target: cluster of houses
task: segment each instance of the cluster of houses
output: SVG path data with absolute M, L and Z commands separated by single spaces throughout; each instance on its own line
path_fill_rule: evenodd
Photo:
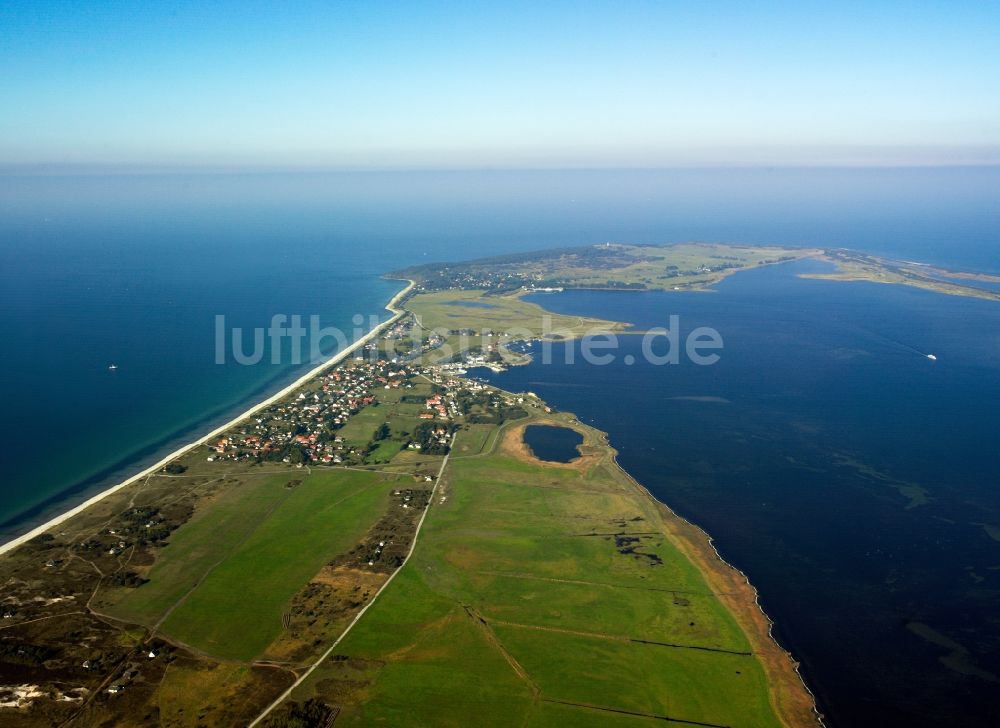
M 466 355 L 461 363 L 425 367 L 412 359 L 361 356 L 320 376 L 298 392 L 258 413 L 209 445 L 208 461 L 276 461 L 294 464 L 351 464 L 364 462 L 368 450 L 346 440 L 338 431 L 363 408 L 377 404 L 380 391 L 397 389 L 412 390 L 417 376 L 435 385 L 432 394 L 423 400 L 424 408 L 416 417 L 436 424 L 432 430 L 421 427 L 407 447 L 414 450 L 422 443 L 435 446 L 446 443 L 455 420 L 468 414 L 468 402 L 484 400 L 469 397 L 490 388 L 477 381 L 461 378 L 467 366 L 491 365 L 488 354 L 476 353 Z M 411 333 L 412 318 L 408 317 L 383 333 L 385 339 L 404 337 Z M 517 401 L 497 395 L 493 407 L 513 406 Z M 417 394 L 403 394 L 396 399 L 413 404 L 422 402 Z M 425 338 L 422 342 L 423 349 L 434 343 Z
M 526 397 L 522 395 L 507 393 L 496 389 L 476 379 L 458 378 L 466 373 L 460 365 L 453 364 L 434 367 L 427 376 L 435 384 L 444 389 L 448 403 L 448 413 L 451 418 L 463 417 L 471 413 L 468 402 L 474 402 L 489 409 L 518 406 L 524 404 Z M 528 393 L 528 398 L 532 399 L 536 397 L 533 393 Z
M 139 677 L 141 671 L 136 663 L 130 663 L 125 669 L 116 682 L 110 685 L 106 690 L 107 694 L 116 695 L 124 692 L 129 684 Z M 146 658 L 150 660 L 157 658 L 160 653 L 155 649 L 149 649 L 138 654 L 145 654 Z M 93 666 L 90 660 L 85 660 L 81 666 L 85 669 L 91 669 Z
M 305 389 L 257 414 L 210 445 L 209 461 L 249 461 L 272 460 L 295 464 L 349 464 L 363 461 L 364 453 L 339 434 L 339 430 L 360 410 L 377 403 L 380 391 L 396 389 L 413 390 L 415 377 L 421 376 L 435 385 L 434 393 L 423 399 L 424 410 L 417 415 L 418 419 L 432 421 L 436 427 L 422 435 L 444 444 L 451 432 L 447 425 L 463 415 L 455 395 L 461 390 L 478 391 L 486 387 L 481 383 L 457 378 L 442 367 L 424 367 L 412 362 L 358 359 L 321 376 Z M 421 401 L 415 394 L 408 397 L 418 405 Z M 410 450 L 419 447 L 419 441 L 410 443 Z
M 356 454 L 337 433 L 352 415 L 377 401 L 377 390 L 413 389 L 412 379 L 422 371 L 412 364 L 384 360 L 370 361 L 360 359 L 322 375 L 308 387 L 289 398 L 269 407 L 224 436 L 211 446 L 210 461 L 225 460 L 276 460 L 292 463 L 315 463 L 338 464 Z
M 425 404 L 428 411 L 418 415 L 422 419 L 433 419 L 436 415 L 443 419 L 449 419 L 449 414 L 454 416 L 458 414 L 457 410 L 453 401 L 447 402 L 441 394 L 436 394 L 426 399 Z M 453 412 L 449 413 L 449 403 Z
M 440 347 L 446 341 L 441 333 L 436 331 L 425 331 L 419 326 L 419 322 L 411 315 L 403 318 L 384 332 L 382 338 L 385 343 L 384 351 L 386 356 L 390 358 L 395 357 L 405 360 L 415 360 L 427 353 Z
M 421 282 L 417 287 L 417 291 L 427 291 L 451 289 L 483 289 L 499 292 L 515 290 L 532 284 L 537 280 L 538 276 L 506 270 L 502 268 L 443 268 Z

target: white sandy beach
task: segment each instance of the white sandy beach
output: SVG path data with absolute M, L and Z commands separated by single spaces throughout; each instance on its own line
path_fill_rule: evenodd
M 46 532 L 59 525 L 115 492 L 158 471 L 170 462 L 193 449 L 206 443 L 262 409 L 283 398 L 322 372 L 336 365 L 377 337 L 381 332 L 394 323 L 403 315 L 404 311 L 396 306 L 411 290 L 415 284 L 412 280 L 384 306 L 393 316 L 380 324 L 346 348 L 320 364 L 282 389 L 196 440 L 177 449 L 157 462 L 123 481 L 91 497 L 82 503 L 38 526 L 28 532 L 5 543 L 0 548 L 1 555 Z

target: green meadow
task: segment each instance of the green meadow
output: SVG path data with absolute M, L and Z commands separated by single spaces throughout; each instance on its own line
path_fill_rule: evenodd
M 690 561 L 673 546 L 656 506 L 639 493 L 615 465 L 592 429 L 584 432 L 593 452 L 606 452 L 581 468 L 548 466 L 512 451 L 480 429 L 462 430 L 429 516 L 412 559 L 340 645 L 336 656 L 324 662 L 294 694 L 296 700 L 317 696 L 341 708 L 337 724 L 446 725 L 629 725 L 677 720 L 716 725 L 781 726 L 771 706 L 765 673 L 739 626 Z
M 407 301 L 407 308 L 413 312 L 423 329 L 440 333 L 445 341 L 440 348 L 428 352 L 425 357 L 426 363 L 439 363 L 473 347 L 497 342 L 496 337 L 482 337 L 483 332 L 507 333 L 514 339 L 528 339 L 542 337 L 557 339 L 567 339 L 598 331 L 621 331 L 627 328 L 626 324 L 593 318 L 554 314 L 533 303 L 522 300 L 519 293 L 493 295 L 481 290 L 450 290 L 417 294 Z M 462 335 L 447 332 L 469 330 L 472 335 Z
M 177 530 L 148 575 L 149 582 L 139 589 L 126 591 L 110 611 L 113 615 L 150 625 L 163 621 L 160 628 L 165 635 L 216 657 L 247 661 L 257 658 L 282 631 L 282 616 L 290 600 L 331 558 L 353 546 L 384 510 L 396 477 L 372 472 L 325 469 L 311 472 L 287 471 L 279 475 L 244 477 L 239 486 L 225 489 L 217 501 Z M 291 480 L 301 481 L 289 488 Z

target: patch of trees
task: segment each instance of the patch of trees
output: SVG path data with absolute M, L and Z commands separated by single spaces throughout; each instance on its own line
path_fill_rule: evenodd
M 449 450 L 449 444 L 440 442 L 442 436 L 433 434 L 435 431 L 443 427 L 446 431 L 445 438 L 451 435 L 454 429 L 453 425 L 442 426 L 433 422 L 421 422 L 414 430 L 412 436 L 412 440 L 420 445 L 422 454 L 445 455 Z
M 52 534 L 48 533 L 43 533 L 31 539 L 26 545 L 38 550 L 45 550 L 57 547 L 63 545 L 58 542 Z
M 265 724 L 266 728 L 323 728 L 329 724 L 334 716 L 334 711 L 330 706 L 312 697 L 304 703 L 294 702 L 285 710 L 269 717 Z
M 516 406 L 511 406 L 507 407 L 500 407 L 491 412 L 480 412 L 469 415 L 467 419 L 472 424 L 501 424 L 506 421 L 519 419 L 528 416 L 527 411 L 520 407 Z
M 510 406 L 508 407 L 503 407 L 498 410 L 498 414 L 501 422 L 509 420 L 517 420 L 528 416 L 528 412 L 520 406 Z
M 0 662 L 25 665 L 40 665 L 54 656 L 55 651 L 48 646 L 9 641 L 2 641 L 0 645 Z
M 607 280 L 605 284 L 606 288 L 621 289 L 646 289 L 646 284 L 639 282 L 633 282 L 625 283 L 627 282 Z
M 178 475 L 184 473 L 187 469 L 187 467 L 178 462 L 174 461 L 165 466 L 164 471 L 169 474 L 174 475 Z
M 134 523 L 145 523 L 155 518 L 159 513 L 159 508 L 152 506 L 137 506 L 122 512 L 121 517 L 126 521 Z
M 455 401 L 459 411 L 463 414 L 469 414 L 476 407 L 480 407 L 489 408 L 494 406 L 496 395 L 487 390 L 477 392 L 473 392 L 464 388 L 458 392 L 455 397 Z
M 132 508 L 122 513 L 120 517 L 124 523 L 118 530 L 118 536 L 133 541 L 139 545 L 158 544 L 166 540 L 172 531 L 178 527 L 180 523 L 169 523 L 155 506 L 142 506 Z
M 148 582 L 148 579 L 143 578 L 136 573 L 131 571 L 120 571 L 115 573 L 110 577 L 110 581 L 113 586 L 132 588 L 136 588 Z
M 475 424 L 500 424 L 505 421 L 519 419 L 528 415 L 527 411 L 516 405 L 508 405 L 493 392 L 486 390 L 475 392 L 467 390 L 462 390 L 456 394 L 456 403 L 461 413 L 466 415 L 469 422 Z

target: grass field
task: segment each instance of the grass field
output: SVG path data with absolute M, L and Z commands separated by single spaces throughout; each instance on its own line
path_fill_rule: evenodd
M 382 424 L 389 413 L 382 409 L 383 405 L 377 407 L 367 407 L 351 417 L 345 425 L 339 430 L 338 435 L 344 438 L 345 442 L 352 447 L 360 447 L 366 445 L 371 439 L 377 428 Z
M 460 438 L 457 439 L 454 445 L 454 456 L 459 457 L 481 454 L 498 432 L 494 425 L 480 424 L 470 424 L 465 427 Z
M 353 546 L 385 509 L 387 495 L 396 479 L 379 473 L 330 469 L 253 478 L 241 488 L 227 491 L 224 499 L 177 531 L 142 588 L 128 591 L 111 612 L 144 624 L 153 624 L 167 614 L 161 628 L 166 635 L 214 656 L 247 661 L 258 657 L 282 630 L 282 615 L 290 599 L 333 556 Z M 285 487 L 293 478 L 302 480 L 293 487 Z
M 203 505 L 188 522 L 172 535 L 169 546 L 164 549 L 148 574 L 149 582 L 140 589 L 113 591 L 103 597 L 115 601 L 102 603 L 102 610 L 124 620 L 149 625 L 154 624 L 218 563 L 230 555 L 236 545 L 248 536 L 293 491 L 283 486 L 294 478 L 290 470 L 276 474 L 251 474 L 226 479 L 228 487 L 221 490 L 210 502 Z
M 540 337 L 544 332 L 542 318 L 549 317 L 553 330 L 575 333 L 584 331 L 592 327 L 621 328 L 621 324 L 596 318 L 569 316 L 547 312 L 539 305 L 521 300 L 518 294 L 488 295 L 483 291 L 472 290 L 424 293 L 414 296 L 407 302 L 407 307 L 413 311 L 424 328 L 491 330 L 499 332 L 521 329 Z M 470 307 L 468 303 L 481 303 L 484 307 Z
M 455 263 L 418 266 L 399 272 L 400 276 L 414 279 L 431 290 L 439 290 L 452 297 L 455 288 L 467 289 L 512 290 L 519 287 L 554 287 L 665 290 L 688 290 L 705 288 L 739 270 L 820 254 L 824 251 L 816 249 L 694 243 L 659 245 L 633 245 L 621 243 L 606 244 L 549 250 Z
M 210 666 L 185 660 L 176 660 L 169 665 L 151 701 L 158 709 L 158 724 L 163 727 L 206 725 L 243 725 L 252 720 L 255 694 L 273 689 L 276 681 L 281 684 L 282 676 L 272 669 L 250 667 L 238 664 L 218 664 Z M 193 695 L 199 698 L 196 702 L 192 700 Z
M 441 498 L 432 508 L 413 559 L 338 648 L 339 656 L 324 663 L 295 694 L 296 699 L 318 696 L 342 708 L 337 724 L 452 725 L 654 724 L 670 718 L 716 725 L 781 726 L 771 707 L 767 679 L 742 630 L 694 565 L 673 545 L 655 504 L 641 495 L 611 460 L 611 453 L 595 431 L 582 427 L 592 457 L 585 467 L 554 467 L 526 457 L 480 427 L 461 432 L 440 489 Z
M 368 443 L 377 429 L 384 423 L 389 423 L 391 434 L 390 439 L 400 441 L 408 436 L 421 421 L 417 415 L 427 410 L 423 402 L 402 402 L 401 397 L 425 398 L 431 395 L 430 385 L 425 382 L 419 382 L 409 389 L 399 389 L 379 390 L 378 395 L 379 406 L 373 407 L 366 407 L 351 417 L 338 433 L 350 447 L 362 447 Z M 388 461 L 399 450 L 397 446 L 394 451 L 387 443 L 382 443 L 381 451 L 374 454 L 372 459 Z
M 624 258 L 621 265 L 608 268 L 598 267 L 568 258 L 559 258 L 528 268 L 536 274 L 557 280 L 568 286 L 598 288 L 624 286 L 634 286 L 649 289 L 699 288 L 713 284 L 735 271 L 782 260 L 791 260 L 820 252 L 813 250 L 758 246 L 723 245 L 702 243 L 655 246 L 613 245 L 611 250 L 615 250 Z

